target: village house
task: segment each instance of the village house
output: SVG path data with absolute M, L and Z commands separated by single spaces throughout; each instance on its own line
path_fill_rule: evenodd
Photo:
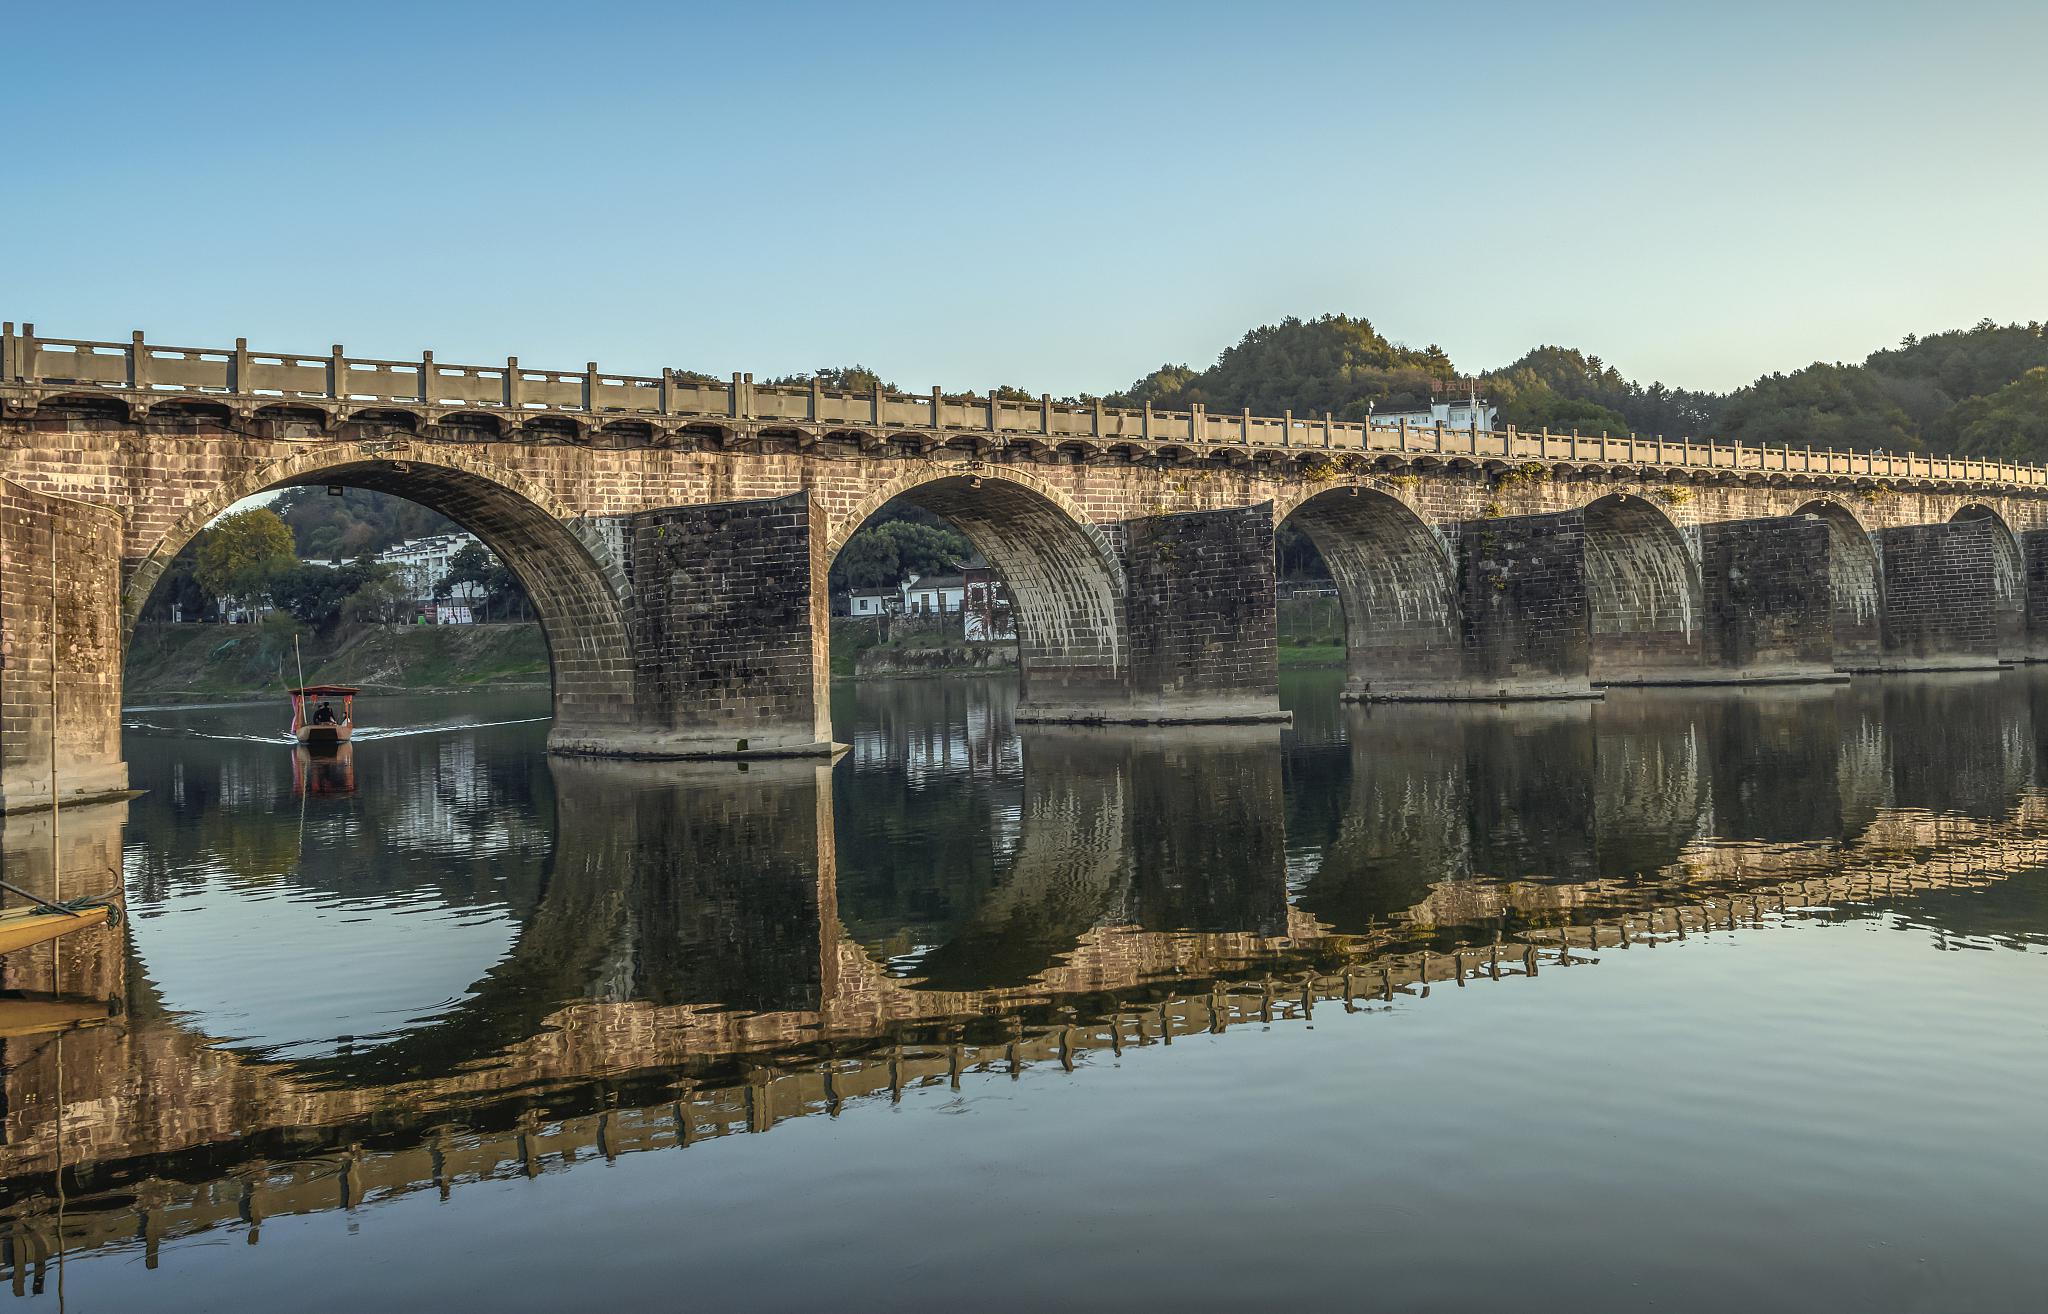
M 902 593 L 900 588 L 853 589 L 848 596 L 848 614 L 857 617 L 869 617 L 889 614 L 899 611 L 902 605 Z

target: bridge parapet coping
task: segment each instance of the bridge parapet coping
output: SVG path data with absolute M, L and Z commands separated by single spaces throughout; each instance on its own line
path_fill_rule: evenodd
M 347 406 L 382 406 L 440 417 L 468 412 L 525 420 L 554 415 L 588 427 L 631 421 L 674 429 L 707 423 L 935 434 L 941 442 L 976 433 L 993 440 L 1183 448 L 1202 453 L 1272 449 L 1294 452 L 1370 453 L 1508 464 L 1527 462 L 1657 466 L 1690 472 L 1802 475 L 1907 482 L 1945 482 L 2048 492 L 2048 466 L 1971 459 L 1617 435 L 1389 426 L 1294 415 L 1211 414 L 1201 405 L 1178 411 L 1035 400 L 948 394 L 936 388 L 925 394 L 759 385 L 742 372 L 722 381 L 671 368 L 649 377 L 602 370 L 594 361 L 574 369 L 531 367 L 510 356 L 503 364 L 469 365 L 438 361 L 430 350 L 410 360 L 351 357 L 337 344 L 322 354 L 251 350 L 243 338 L 230 347 L 184 347 L 151 343 L 138 331 L 125 342 L 40 337 L 31 323 L 0 325 L 0 401 L 27 409 L 64 396 L 111 394 L 134 406 L 186 399 L 226 404 L 251 414 L 268 407 L 312 407 L 332 414 Z

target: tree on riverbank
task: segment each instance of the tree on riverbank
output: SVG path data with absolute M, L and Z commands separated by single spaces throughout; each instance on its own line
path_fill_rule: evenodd
M 478 595 L 482 620 L 529 619 L 532 614 L 530 599 L 516 574 L 479 543 L 468 543 L 450 557 L 448 573 L 435 586 L 436 599 L 451 598 L 459 587 L 470 586 Z
M 256 508 L 223 516 L 203 531 L 194 553 L 193 576 L 201 587 L 218 600 L 237 599 L 254 605 L 267 601 L 272 578 L 298 563 L 292 537 L 284 522 L 268 508 Z
M 953 573 L 974 554 L 972 544 L 951 525 L 927 523 L 907 518 L 871 521 L 851 536 L 832 565 L 829 586 L 833 592 L 893 587 L 910 578 Z

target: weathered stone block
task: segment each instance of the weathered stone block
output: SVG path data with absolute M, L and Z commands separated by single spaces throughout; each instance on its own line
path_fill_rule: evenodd
M 1702 571 L 1708 657 L 1713 669 L 1705 678 L 1720 680 L 1802 680 L 1834 678 L 1834 614 L 1828 526 L 1812 515 L 1711 523 L 1701 527 Z
M 1574 511 L 1542 515 L 1492 518 L 1467 522 L 1459 528 L 1460 661 L 1455 682 L 1436 696 L 1452 698 L 1591 697 L 1583 513 Z
M 1999 648 L 1993 526 L 1983 521 L 1953 521 L 1948 523 L 1899 526 L 1877 532 L 1884 573 L 1883 669 L 1966 669 L 1996 667 Z
M 1126 610 L 1132 719 L 1182 720 L 1279 719 L 1272 506 L 1141 518 L 1124 523 L 1127 569 Z
M 627 518 L 624 542 L 629 589 L 628 630 L 633 655 L 635 724 L 587 743 L 554 743 L 559 750 L 681 757 L 809 754 L 830 752 L 825 542 L 821 515 L 803 492 L 779 498 L 646 511 Z

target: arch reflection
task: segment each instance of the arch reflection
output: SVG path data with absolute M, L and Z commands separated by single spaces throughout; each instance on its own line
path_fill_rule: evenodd
M 872 695 L 864 736 L 839 764 L 637 765 L 497 754 L 484 733 L 385 758 L 359 751 L 357 794 L 306 816 L 306 833 L 358 834 L 383 867 L 299 860 L 288 756 L 165 763 L 158 793 L 126 806 L 64 814 L 65 871 L 114 873 L 128 851 L 131 899 L 179 892 L 198 870 L 234 872 L 236 894 L 268 898 L 279 881 L 319 894 L 392 897 L 402 887 L 447 909 L 495 908 L 516 932 L 453 1004 L 373 1042 L 290 1057 L 223 1046 L 152 977 L 155 926 L 139 919 L 132 943 L 63 941 L 68 959 L 5 961 L 6 987 L 55 996 L 76 1015 L 59 1061 L 52 1034 L 0 1035 L 6 1136 L 0 1148 L 0 1243 L 18 1273 L 50 1250 L 50 1174 L 64 1170 L 77 1244 L 149 1247 L 181 1228 L 258 1228 L 265 1214 L 316 1209 L 732 1133 L 938 1085 L 1256 1020 L 1265 1025 L 1397 993 L 1517 978 L 1647 942 L 1789 918 L 1874 919 L 1935 944 L 2038 945 L 2048 941 L 2043 673 L 1902 680 L 1757 693 L 1650 691 L 1543 709 L 1371 707 L 1304 718 L 1299 733 L 1267 727 L 1182 734 L 1010 728 L 1002 698 L 961 689 Z M 49 842 L 32 813 L 0 824 L 0 859 L 32 883 Z

